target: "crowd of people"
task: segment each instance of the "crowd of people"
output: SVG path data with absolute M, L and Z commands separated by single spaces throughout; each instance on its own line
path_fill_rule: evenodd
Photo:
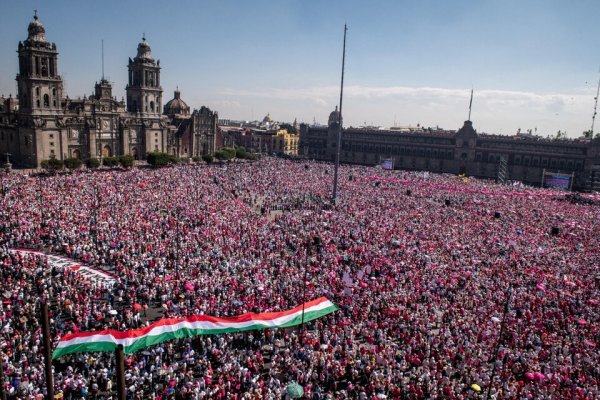
M 496 399 L 600 399 L 600 208 L 594 195 L 585 195 L 589 202 L 566 202 L 562 194 L 543 189 L 506 187 L 484 181 L 418 172 L 390 171 L 360 166 L 341 166 L 338 203 L 329 202 L 333 177 L 332 164 L 265 158 L 255 162 L 232 162 L 222 165 L 186 164 L 160 169 L 99 170 L 49 176 L 3 175 L 0 200 L 1 354 L 7 399 L 39 399 L 45 390 L 39 310 L 42 301 L 50 304 L 53 342 L 69 332 L 137 328 L 160 318 L 201 314 L 225 317 L 244 313 L 286 310 L 324 295 L 340 307 L 338 311 L 298 328 L 205 336 L 162 343 L 126 357 L 127 399 L 277 399 L 289 397 L 288 384 L 298 382 L 306 399 L 464 399 L 489 397 Z M 54 360 L 54 392 L 67 399 L 115 399 L 115 362 L 113 353 L 82 353 Z M 90 280 L 74 270 L 49 265 L 45 257 L 8 251 L 17 248 L 36 249 L 65 256 L 117 275 L 114 284 Z

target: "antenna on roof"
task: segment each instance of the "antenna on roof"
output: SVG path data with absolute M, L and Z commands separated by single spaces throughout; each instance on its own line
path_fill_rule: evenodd
M 469 107 L 468 121 L 472 120 L 471 119 L 472 102 L 473 98 L 473 89 L 472 87 L 471 93 Z
M 102 78 L 103 82 L 105 80 L 104 67 L 104 50 L 103 39 L 101 40 L 102 56 Z

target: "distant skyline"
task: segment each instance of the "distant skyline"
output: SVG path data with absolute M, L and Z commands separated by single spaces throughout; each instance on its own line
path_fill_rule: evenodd
M 600 63 L 600 3 L 596 0 L 563 1 L 543 0 L 519 1 L 342 1 L 292 0 L 268 1 L 103 1 L 99 2 L 2 0 L 2 19 L 0 25 L 0 95 L 16 94 L 15 77 L 18 71 L 17 43 L 26 39 L 28 25 L 36 8 L 49 41 L 56 43 L 59 54 L 59 72 L 65 81 L 65 94 L 74 97 L 92 94 L 94 83 L 102 77 L 101 43 L 104 39 L 105 75 L 113 84 L 113 94 L 120 100 L 125 94 L 128 58 L 133 57 L 144 32 L 155 59 L 160 59 L 164 103 L 171 99 L 178 85 L 182 99 L 195 109 L 204 105 L 219 112 L 220 118 L 260 120 L 269 112 L 274 120 L 327 123 L 328 114 L 338 105 L 344 23 L 348 23 L 344 109 L 344 126 L 377 125 L 382 127 L 416 125 L 458 129 L 467 117 L 470 92 L 474 89 L 472 120 L 478 132 L 510 134 L 531 129 L 544 136 L 562 130 L 572 139 L 591 127 Z M 600 132 L 600 120 L 596 121 L 594 132 Z

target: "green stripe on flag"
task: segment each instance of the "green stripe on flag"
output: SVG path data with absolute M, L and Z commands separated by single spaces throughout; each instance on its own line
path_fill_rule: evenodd
M 139 337 L 131 344 L 123 348 L 124 355 L 134 353 L 144 348 L 162 343 L 166 341 L 203 335 L 209 335 L 229 333 L 263 329 L 267 328 L 272 329 L 285 328 L 300 325 L 302 322 L 302 313 L 298 313 L 290 320 L 277 326 L 267 326 L 260 324 L 260 320 L 255 320 L 254 324 L 244 327 L 226 327 L 215 329 L 206 329 L 180 328 L 176 330 L 155 335 L 147 335 Z M 86 352 L 107 352 L 114 351 L 118 345 L 117 340 L 113 341 L 95 341 L 91 336 L 90 340 L 86 342 L 63 346 L 59 345 L 54 351 L 52 355 L 52 359 L 56 359 L 65 355 L 73 353 Z M 336 311 L 338 307 L 332 304 L 331 306 L 318 310 L 312 311 L 307 310 L 304 314 L 304 322 L 309 322 L 316 319 Z

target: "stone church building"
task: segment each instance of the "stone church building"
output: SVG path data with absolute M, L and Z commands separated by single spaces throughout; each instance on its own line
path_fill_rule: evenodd
M 163 115 L 162 90 L 160 82 L 160 61 L 153 58 L 149 44 L 143 37 L 137 48 L 137 55 L 128 62 L 128 83 L 126 87 L 126 101 L 119 101 L 112 95 L 112 86 L 104 77 L 95 84 L 94 94 L 80 99 L 72 99 L 63 95 L 63 80 L 59 73 L 57 46 L 47 40 L 44 27 L 36 14 L 28 27 L 28 38 L 18 44 L 19 71 L 16 78 L 18 91 L 17 97 L 0 98 L 0 154 L 9 153 L 11 162 L 16 166 L 31 167 L 39 166 L 42 160 L 53 158 L 62 159 L 71 158 L 88 159 L 131 154 L 136 159 L 144 159 L 146 153 L 154 151 L 166 152 L 182 157 L 200 156 L 214 153 L 218 128 L 216 124 L 218 114 L 205 107 L 190 113 L 190 108 L 180 99 L 179 90 L 175 94 L 175 98 L 165 105 Z

